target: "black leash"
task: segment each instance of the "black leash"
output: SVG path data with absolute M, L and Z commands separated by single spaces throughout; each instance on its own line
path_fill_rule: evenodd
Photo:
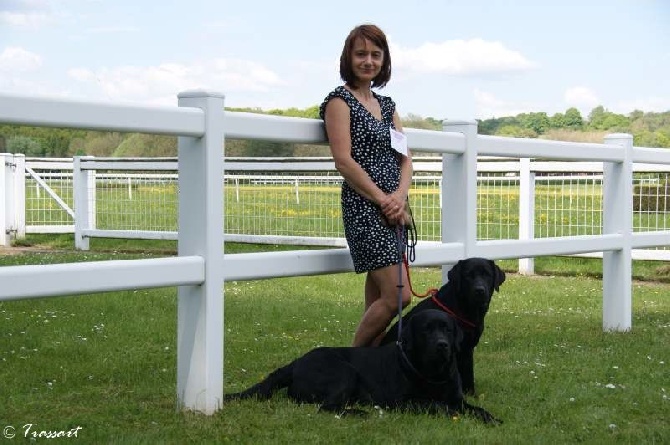
M 410 217 L 410 221 L 408 225 L 402 224 L 396 225 L 396 234 L 398 251 L 400 258 L 398 265 L 398 323 L 398 329 L 397 344 L 401 345 L 402 325 L 402 291 L 404 287 L 402 277 L 402 270 L 405 258 L 409 262 L 414 262 L 416 253 L 415 249 L 417 242 L 417 231 L 416 226 L 411 208 L 407 202 L 407 206 Z
M 403 362 L 407 369 L 418 377 L 422 380 L 430 384 L 441 385 L 450 381 L 450 376 L 443 380 L 433 380 L 426 377 L 420 372 L 416 368 L 412 363 L 402 347 L 402 345 L 399 341 L 397 344 L 400 356 Z
M 402 258 L 404 253 L 405 245 L 404 239 L 405 225 L 396 225 L 396 232 L 398 251 L 400 255 L 400 260 L 398 264 L 398 286 L 397 284 L 398 292 L 398 330 L 397 343 L 400 347 L 401 344 L 402 324 L 402 291 L 404 287 L 402 277 L 403 260 Z

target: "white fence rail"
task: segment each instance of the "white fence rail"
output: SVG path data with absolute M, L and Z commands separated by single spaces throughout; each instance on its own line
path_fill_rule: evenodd
M 178 108 L 148 108 L 7 96 L 0 96 L 0 123 L 179 135 L 178 178 L 178 258 L 29 266 L 11 266 L 0 268 L 0 301 L 161 286 L 179 286 L 178 321 L 177 395 L 181 407 L 211 413 L 221 407 L 223 391 L 223 288 L 225 280 L 249 280 L 283 276 L 297 276 L 351 271 L 353 267 L 346 248 L 312 251 L 300 251 L 224 255 L 223 158 L 221 154 L 225 135 L 229 137 L 308 143 L 325 143 L 322 121 L 225 112 L 223 96 L 202 92 L 180 93 Z M 407 129 L 409 146 L 416 152 L 440 153 L 442 157 L 441 180 L 441 241 L 421 243 L 417 248 L 417 265 L 442 265 L 445 280 L 447 267 L 463 257 L 480 256 L 492 258 L 529 258 L 545 255 L 603 252 L 603 330 L 631 330 L 631 253 L 633 249 L 670 245 L 670 229 L 633 233 L 633 162 L 670 166 L 670 151 L 633 147 L 630 134 L 609 135 L 604 144 L 584 144 L 477 136 L 476 122 L 458 122 L 446 121 L 443 132 Z M 603 162 L 603 183 L 602 234 L 554 237 L 535 239 L 477 240 L 477 155 L 490 155 L 517 158 L 536 158 Z M 76 203 L 88 197 L 74 196 Z

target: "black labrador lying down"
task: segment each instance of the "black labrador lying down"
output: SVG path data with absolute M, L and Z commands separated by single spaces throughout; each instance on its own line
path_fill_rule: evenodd
M 453 415 L 467 413 L 487 423 L 500 423 L 490 413 L 483 409 L 466 403 L 463 396 L 455 359 L 462 333 L 456 322 L 442 311 L 432 310 L 415 315 L 402 329 L 401 341 L 381 347 L 320 347 L 312 350 L 285 366 L 277 369 L 262 381 L 242 392 L 225 395 L 226 400 L 252 398 L 267 399 L 282 388 L 287 387 L 289 397 L 295 401 L 320 404 L 320 410 L 342 414 L 362 414 L 366 412 L 353 408 L 348 408 L 355 404 L 376 405 L 390 409 L 405 410 Z
M 420 302 L 403 317 L 403 323 L 406 323 L 421 312 L 432 309 L 441 309 L 456 319 L 464 332 L 464 338 L 457 356 L 458 367 L 462 382 L 462 388 L 465 394 L 475 394 L 474 379 L 474 349 L 477 345 L 484 330 L 484 320 L 493 294 L 505 280 L 505 274 L 493 261 L 485 258 L 472 257 L 467 259 L 461 260 L 448 272 L 448 282 L 440 288 L 436 295 Z M 394 324 L 388 331 L 380 343 L 382 345 L 397 341 L 397 324 Z

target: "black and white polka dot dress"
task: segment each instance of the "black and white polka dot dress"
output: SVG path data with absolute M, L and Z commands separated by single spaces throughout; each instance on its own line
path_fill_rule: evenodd
M 395 104 L 391 98 L 373 93 L 380 105 L 382 120 L 377 120 L 344 86 L 340 86 L 327 95 L 320 107 L 320 115 L 323 120 L 327 103 L 334 97 L 342 98 L 350 108 L 351 156 L 357 162 L 384 193 L 392 193 L 400 186 L 400 166 L 401 156 L 391 147 L 390 128 L 394 128 L 393 119 Z M 381 209 L 371 201 L 358 194 L 344 180 L 341 192 L 341 203 L 345 235 L 351 254 L 356 272 L 360 273 L 400 263 L 401 258 L 398 248 L 395 228 L 383 225 Z

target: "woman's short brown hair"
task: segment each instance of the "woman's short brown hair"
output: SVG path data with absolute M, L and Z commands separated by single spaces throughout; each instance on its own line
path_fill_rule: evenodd
M 375 25 L 371 24 L 364 24 L 358 26 L 351 31 L 345 41 L 340 60 L 340 75 L 342 80 L 349 84 L 353 83 L 356 79 L 352 68 L 351 55 L 354 45 L 358 39 L 368 40 L 383 50 L 383 61 L 381 71 L 373 80 L 372 87 L 378 88 L 382 88 L 389 82 L 391 75 L 391 60 L 390 53 L 386 37 L 383 31 Z

